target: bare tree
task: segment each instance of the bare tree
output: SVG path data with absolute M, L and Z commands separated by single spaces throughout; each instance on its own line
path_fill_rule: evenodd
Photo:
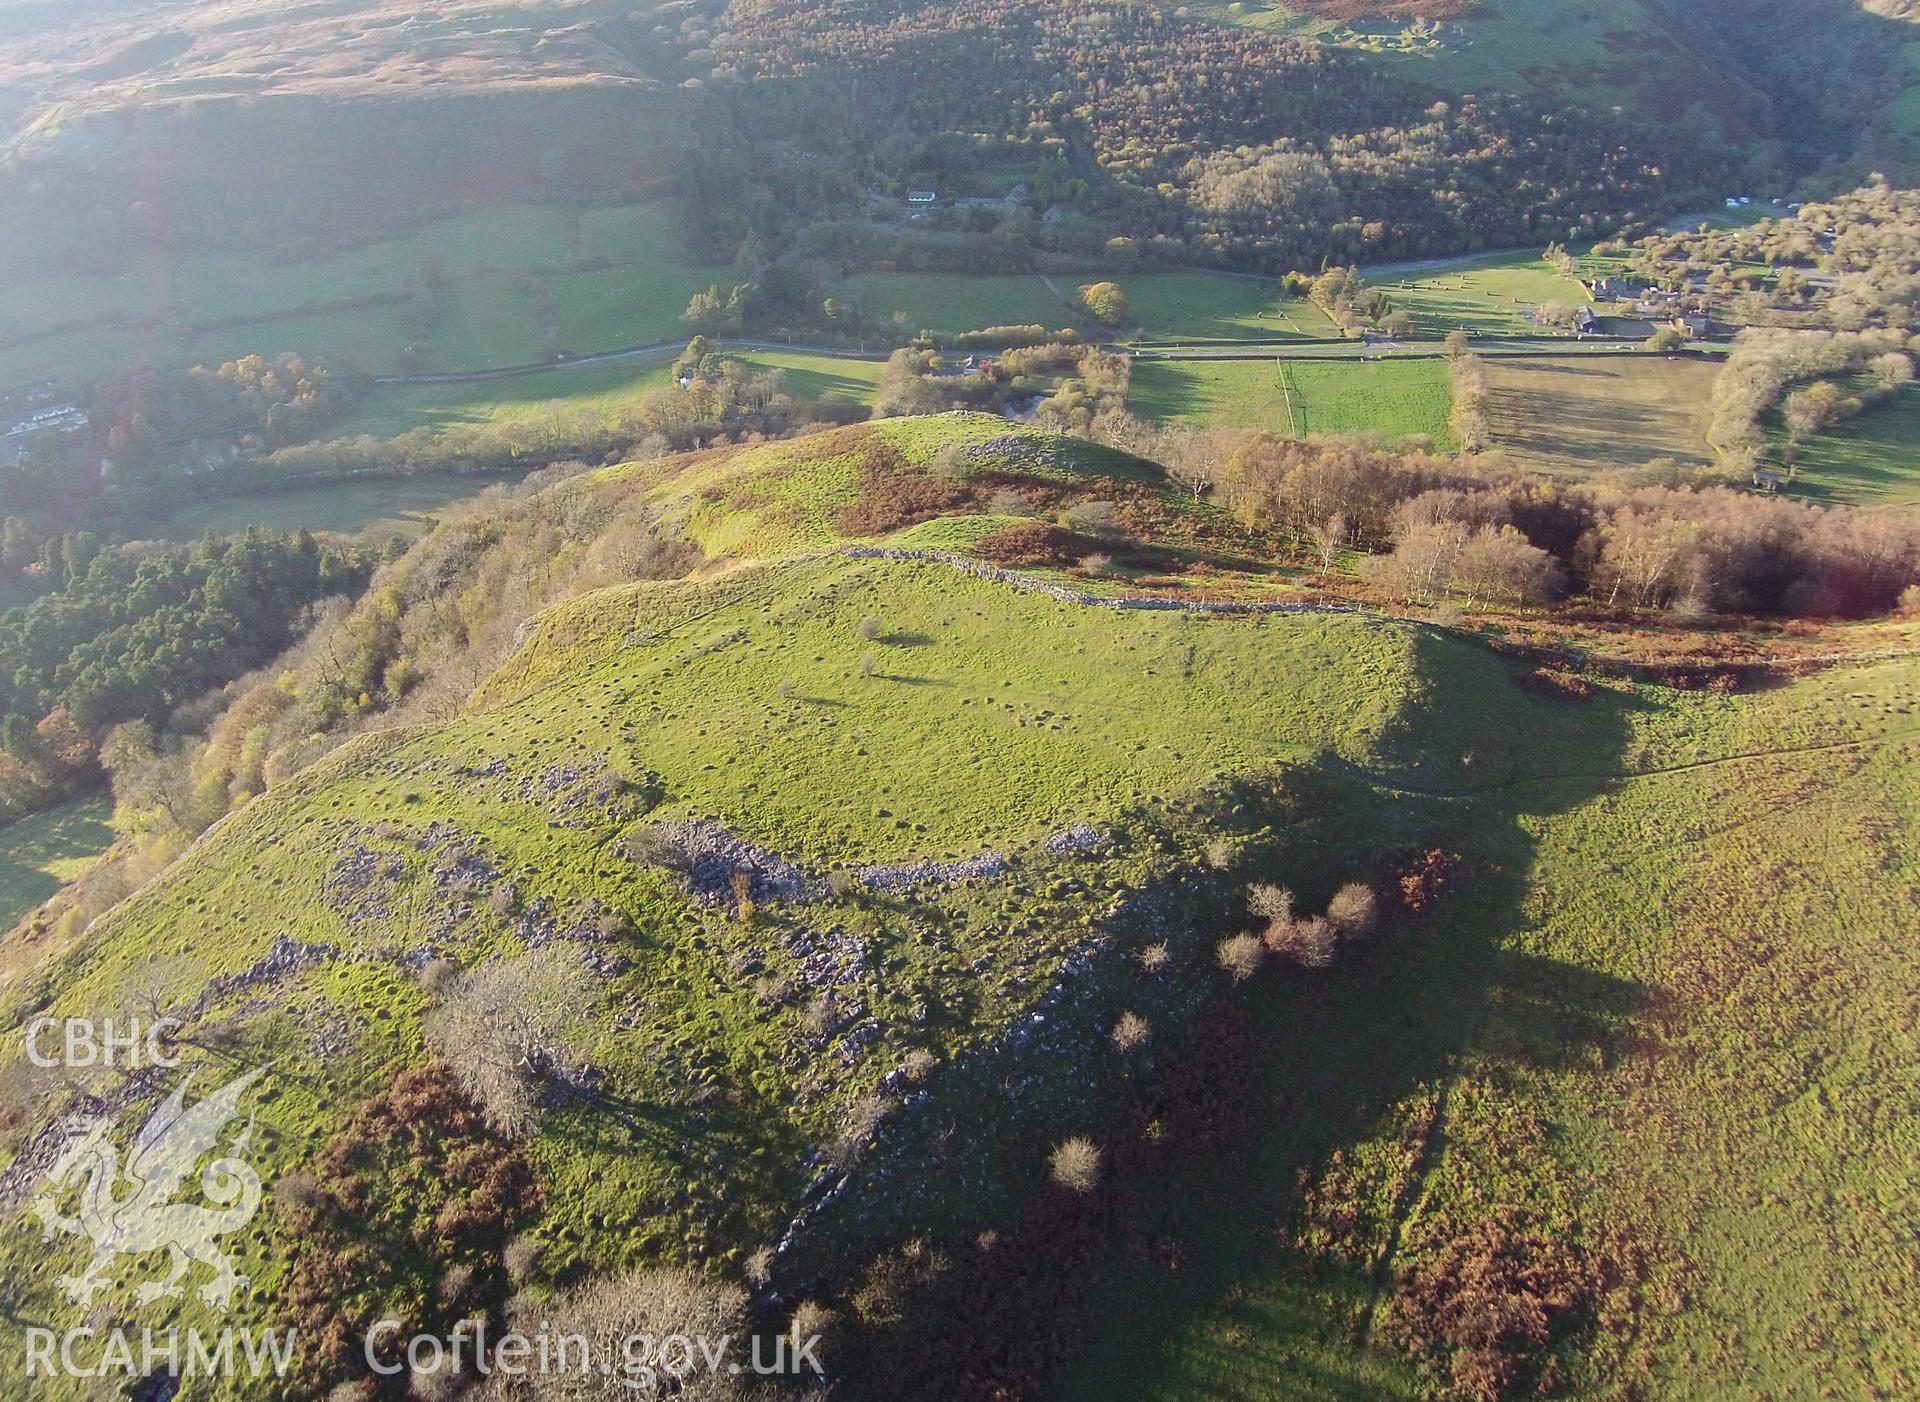
M 1330 570 L 1339 552 L 1349 541 L 1351 530 L 1350 523 L 1344 513 L 1336 512 L 1310 528 L 1309 534 L 1315 546 L 1320 562 L 1320 568 L 1323 575 Z
M 534 1127 L 540 1088 L 554 1082 L 578 1083 L 585 1065 L 581 1052 L 591 1028 L 590 1014 L 600 993 L 573 951 L 550 946 L 483 966 L 456 981 L 427 1020 L 427 1040 L 451 1065 L 464 1090 L 481 1106 L 492 1125 L 513 1137 Z
M 1304 968 L 1316 969 L 1324 967 L 1332 961 L 1337 939 L 1335 928 L 1324 916 L 1275 924 L 1267 931 L 1263 941 L 1264 947 L 1279 957 L 1288 959 Z
M 1456 554 L 1448 583 L 1465 596 L 1470 605 L 1487 600 L 1529 606 L 1548 602 L 1560 591 L 1561 567 L 1548 553 L 1532 545 L 1521 532 L 1508 525 L 1480 527 L 1465 538 Z
M 1116 1049 L 1123 1052 L 1135 1050 L 1144 1045 L 1151 1039 L 1151 1029 L 1147 1019 L 1135 1012 L 1127 1011 L 1119 1018 L 1111 1032 L 1111 1041 Z
M 1370 932 L 1377 920 L 1378 906 L 1376 894 L 1369 885 L 1359 882 L 1351 882 L 1342 886 L 1330 901 L 1327 910 L 1327 918 L 1342 939 L 1357 939 Z
M 1915 373 L 1915 363 L 1910 355 L 1896 351 L 1882 354 L 1873 358 L 1869 363 L 1869 368 L 1883 388 L 1894 389 L 1913 380 Z
M 1243 933 L 1223 939 L 1216 947 L 1216 959 L 1221 968 L 1229 974 L 1235 982 L 1245 981 L 1258 971 L 1263 951 L 1260 939 L 1251 934 Z
M 549 1299 L 518 1295 L 508 1306 L 508 1327 L 531 1337 L 537 1333 L 554 1341 L 554 1367 L 527 1370 L 516 1378 L 497 1368 L 470 1396 L 477 1402 L 558 1402 L 562 1399 L 631 1398 L 637 1395 L 667 1395 L 681 1402 L 736 1402 L 748 1394 L 739 1376 L 728 1371 L 727 1359 L 737 1360 L 747 1332 L 746 1291 L 729 1283 L 714 1281 L 688 1268 L 666 1266 L 593 1277 Z M 717 1350 L 722 1339 L 731 1339 L 734 1345 L 714 1368 L 696 1346 L 701 1340 Z M 682 1350 L 678 1339 L 694 1341 L 696 1348 Z M 581 1341 L 562 1351 L 570 1335 Z
M 1050 1176 L 1055 1183 L 1074 1192 L 1089 1193 L 1099 1184 L 1103 1155 L 1100 1148 L 1087 1138 L 1076 1136 L 1063 1141 L 1053 1150 L 1049 1162 Z
M 1293 912 L 1293 897 L 1290 890 L 1273 884 L 1257 883 L 1249 887 L 1247 898 L 1247 907 L 1250 915 L 1277 923 L 1291 919 Z
M 971 445 L 954 442 L 941 444 L 934 454 L 931 464 L 932 474 L 946 481 L 958 481 L 966 475 L 971 465 Z

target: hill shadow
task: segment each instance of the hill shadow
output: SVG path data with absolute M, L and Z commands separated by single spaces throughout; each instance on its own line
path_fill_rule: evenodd
M 1373 765 L 1327 756 L 1289 785 L 1306 816 L 1265 853 L 1271 879 L 1294 889 L 1300 910 L 1317 911 L 1341 882 L 1379 878 L 1397 854 L 1436 849 L 1459 856 L 1459 880 L 1426 914 L 1394 917 L 1365 948 L 1324 970 L 1263 973 L 1242 995 L 1257 1046 L 1254 1127 L 1234 1154 L 1198 1164 L 1140 1196 L 1129 1238 L 1182 1242 L 1186 1265 L 1178 1277 L 1103 1270 L 1092 1313 L 1099 1322 L 1084 1357 L 1048 1395 L 1089 1401 L 1156 1376 L 1138 1341 L 1209 1337 L 1204 1322 L 1250 1310 L 1303 1311 L 1310 1333 L 1278 1341 L 1313 1381 L 1287 1371 L 1288 1395 L 1339 1397 L 1425 1395 L 1404 1361 L 1361 1345 L 1390 1272 L 1400 1224 L 1447 1145 L 1447 1096 L 1463 1064 L 1511 1068 L 1518 1074 L 1615 1064 L 1627 1051 L 1632 1019 L 1648 997 L 1643 985 L 1538 953 L 1511 940 L 1531 923 L 1537 821 L 1596 800 L 1618 783 L 1638 696 L 1604 689 L 1587 703 L 1538 696 L 1520 687 L 1514 666 L 1473 645 L 1432 635 L 1418 644 L 1432 699 L 1409 706 Z M 1392 1125 L 1418 1104 L 1437 1106 L 1410 1180 L 1400 1188 L 1370 1264 L 1300 1256 L 1285 1235 L 1302 1209 L 1302 1184 L 1331 1164 L 1359 1165 L 1393 1143 Z M 1173 1395 L 1208 1370 L 1203 1353 L 1161 1358 L 1157 1395 Z M 1471 768 L 1451 763 L 1465 750 L 1485 757 Z M 1255 1396 L 1257 1391 L 1233 1385 L 1217 1396 Z

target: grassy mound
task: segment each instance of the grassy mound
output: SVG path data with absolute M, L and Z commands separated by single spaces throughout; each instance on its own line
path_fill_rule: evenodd
M 1325 753 L 1353 765 L 1380 762 L 1421 663 L 1412 635 L 1356 617 L 1211 618 L 1101 610 L 1007 589 L 936 563 L 825 556 L 739 569 L 704 583 L 615 587 L 547 615 L 464 717 L 365 736 L 230 817 L 166 874 L 9 992 L 9 1018 L 150 1006 L 189 1010 L 196 1046 L 276 1069 L 253 1142 L 269 1181 L 313 1165 L 355 1107 L 425 1055 L 423 965 L 444 957 L 469 967 L 552 944 L 580 949 L 599 975 L 595 1103 L 550 1106 L 527 1149 L 547 1193 L 538 1233 L 552 1277 L 662 1254 L 735 1261 L 779 1235 L 854 1105 L 916 1051 L 946 1065 L 1007 1035 L 1118 901 L 1176 860 L 1177 841 L 1160 835 L 1167 798 Z M 635 848 L 637 832 L 715 832 L 804 883 L 761 893 L 753 911 Z M 235 1248 L 253 1322 L 281 1317 L 300 1243 L 273 1207 Z M 5 1237 L 0 1258 L 34 1319 L 69 1313 L 52 1281 L 80 1256 L 23 1234 Z M 957 1220 L 986 1211 L 1010 1180 L 986 1174 L 943 1206 Z M 143 1321 L 207 1322 L 192 1300 L 139 1310 Z M 1078 832 L 1098 834 L 1099 858 L 1075 855 Z M 979 1094 L 958 1081 L 942 1104 Z
M 1008 422 L 992 414 L 953 413 L 926 418 L 881 420 L 793 440 L 722 449 L 657 466 L 611 468 L 601 481 L 619 481 L 641 473 L 649 502 L 711 555 L 768 555 L 877 538 L 948 515 L 978 511 L 999 487 L 1030 493 L 1034 502 L 1119 492 L 1145 494 L 1161 480 L 1158 468 L 1088 441 Z

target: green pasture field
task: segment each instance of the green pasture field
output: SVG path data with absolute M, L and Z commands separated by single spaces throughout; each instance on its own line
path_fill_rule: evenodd
M 250 354 L 274 356 L 291 351 L 324 366 L 365 374 L 396 373 L 415 368 L 405 357 L 405 348 L 413 342 L 413 329 L 404 303 L 306 314 L 214 329 L 193 336 L 174 348 L 155 352 L 161 363 L 172 362 L 212 366 Z M 486 330 L 490 341 L 512 334 L 513 328 L 491 327 Z M 142 357 L 135 355 L 130 363 L 141 363 Z
M 466 475 L 401 476 L 374 474 L 316 485 L 183 502 L 146 526 L 150 538 L 191 542 L 207 532 L 235 535 L 251 527 L 280 532 L 306 529 L 316 533 L 365 536 L 372 539 L 423 535 L 445 506 L 473 498 L 498 479 Z
M 657 202 L 589 211 L 515 205 L 458 216 L 408 235 L 311 259 L 195 254 L 177 260 L 147 259 L 125 272 L 95 276 L 0 270 L 0 341 L 66 326 L 65 332 L 0 345 L 0 386 L 47 378 L 76 387 L 135 365 L 176 360 L 198 362 L 291 351 L 330 364 L 377 374 L 409 369 L 467 369 L 540 361 L 550 346 L 527 279 L 546 285 L 552 294 L 559 349 L 585 352 L 672 337 L 692 292 L 728 278 L 728 269 L 697 269 L 685 257 L 673 205 Z M 418 338 L 411 300 L 418 294 L 431 309 L 424 340 Z M 602 260 L 609 266 L 570 273 L 567 267 Z M 417 365 L 404 353 L 417 344 Z
M 782 371 L 788 390 L 799 397 L 812 400 L 831 395 L 870 404 L 884 368 L 883 361 L 847 358 L 796 351 L 755 350 L 738 354 L 744 363 L 757 369 Z
M 669 384 L 672 356 L 662 355 L 567 368 L 505 378 L 446 383 L 375 385 L 350 416 L 327 430 L 329 438 L 365 434 L 385 438 L 415 429 L 462 425 L 500 425 L 577 412 L 611 413 L 649 391 Z
M 1889 1226 L 1920 1206 L 1920 1177 L 1884 1156 L 1920 1110 L 1916 1033 L 1905 1011 L 1920 964 L 1912 939 L 1920 826 L 1920 664 L 1903 659 L 1840 669 L 1756 694 L 1717 699 L 1618 684 L 1579 704 L 1580 724 L 1547 709 L 1523 718 L 1462 673 L 1435 683 L 1452 708 L 1509 730 L 1519 774 L 1395 790 L 1372 806 L 1341 784 L 1327 790 L 1321 822 L 1299 836 L 1295 869 L 1337 868 L 1378 842 L 1439 830 L 1475 874 L 1456 908 L 1382 941 L 1330 976 L 1282 975 L 1246 1003 L 1258 1030 L 1257 1129 L 1251 1156 L 1163 1189 L 1138 1235 L 1186 1246 L 1180 1274 L 1128 1272 L 1123 1306 L 1100 1312 L 1099 1344 L 1063 1397 L 1216 1398 L 1421 1398 L 1446 1393 L 1447 1377 L 1417 1370 L 1399 1347 L 1392 1282 L 1490 1218 L 1590 1251 L 1620 1283 L 1603 1330 L 1582 1330 L 1552 1359 L 1563 1392 L 1581 1397 L 1633 1376 L 1646 1397 L 1815 1396 L 1839 1380 L 1859 1396 L 1911 1391 L 1920 1357 L 1903 1317 L 1904 1243 Z M 1486 760 L 1485 740 L 1463 744 L 1463 759 Z
M 686 335 L 681 319 L 692 296 L 716 284 L 724 294 L 730 281 L 729 271 L 700 269 L 681 264 L 662 261 L 639 263 L 602 271 L 560 273 L 546 280 L 554 305 L 554 316 L 560 348 L 575 355 L 667 340 Z
M 1114 277 L 1128 297 L 1132 323 L 1149 339 L 1295 339 L 1336 337 L 1339 333 L 1312 302 L 1283 296 L 1274 280 L 1204 272 L 1127 273 Z
M 1056 275 L 1062 296 L 1072 300 L 1081 285 L 1097 280 L 1115 280 L 1127 296 L 1130 312 L 1125 328 L 1097 328 L 1081 312 L 1050 293 L 1044 281 L 1035 275 L 870 274 L 855 280 L 855 296 L 867 315 L 884 321 L 901 312 L 908 329 L 952 333 L 994 326 L 1040 324 L 1050 329 L 1075 325 L 1095 336 L 1136 331 L 1150 339 L 1287 339 L 1330 336 L 1336 333 L 1321 313 L 1307 302 L 1282 296 L 1273 280 L 1199 271 Z
M 587 413 L 612 415 L 650 391 L 669 385 L 673 355 L 662 354 L 496 379 L 444 384 L 403 384 L 376 386 L 350 417 L 328 430 L 329 438 L 366 434 L 388 438 L 423 426 L 528 424 L 558 415 Z M 736 357 L 751 368 L 784 371 L 790 392 L 807 400 L 833 394 L 869 403 L 883 367 L 882 362 L 793 351 L 739 351 Z
M 94 794 L 0 824 L 0 929 L 9 928 L 83 871 L 114 842 L 115 833 L 108 823 L 114 805 L 105 794 Z
M 851 296 L 869 318 L 884 322 L 900 314 L 908 331 L 961 332 L 995 326 L 1039 324 L 1053 330 L 1078 324 L 1084 316 L 1055 297 L 1037 274 L 977 275 L 961 273 L 871 273 L 852 280 Z M 1063 294 L 1072 297 L 1076 288 L 1061 280 Z
M 1903 388 L 1893 401 L 1874 408 L 1801 445 L 1790 492 L 1824 502 L 1879 506 L 1920 506 L 1920 388 Z
M 1451 443 L 1447 421 L 1452 406 L 1446 363 L 1437 359 L 1386 359 L 1375 361 L 1286 361 L 1140 360 L 1134 367 L 1131 401 L 1137 413 L 1162 421 L 1262 430 L 1283 435 L 1379 434 L 1393 441 L 1423 434 L 1441 447 Z
M 1409 313 L 1420 331 L 1436 336 L 1461 328 L 1474 334 L 1529 333 L 1544 330 L 1528 320 L 1528 314 L 1543 303 L 1556 302 L 1575 307 L 1586 304 L 1588 295 L 1577 281 L 1558 272 L 1537 256 L 1511 255 L 1423 272 L 1417 264 L 1400 273 L 1390 268 L 1366 272 L 1370 283 L 1387 294 L 1395 308 Z

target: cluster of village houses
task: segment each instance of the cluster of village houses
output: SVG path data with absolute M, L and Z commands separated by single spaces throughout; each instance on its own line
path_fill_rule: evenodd
M 44 432 L 65 433 L 77 431 L 88 424 L 88 416 L 84 409 L 62 398 L 52 385 L 40 384 L 0 397 L 0 422 L 6 425 L 0 432 L 0 462 L 13 462 L 21 457 L 30 438 Z
M 1578 335 L 1648 335 L 1659 325 L 1669 325 L 1684 331 L 1694 340 L 1707 340 L 1726 333 L 1731 329 L 1714 321 L 1706 311 L 1688 305 L 1688 299 L 1704 290 L 1703 286 L 1690 285 L 1682 291 L 1669 291 L 1637 279 L 1622 277 L 1600 277 L 1584 283 L 1594 304 L 1616 306 L 1616 315 L 1597 312 L 1594 305 L 1583 306 L 1575 314 L 1572 326 Z
M 917 221 L 929 218 L 937 210 L 944 207 L 959 211 L 981 209 L 1009 214 L 1024 206 L 1032 194 L 1030 185 L 1021 181 L 1000 195 L 973 195 L 947 199 L 934 189 L 911 189 L 906 194 L 904 203 L 910 218 Z M 1068 208 L 1063 204 L 1054 202 L 1040 216 L 1042 223 L 1056 223 L 1065 217 Z M 884 194 L 876 193 L 869 196 L 870 203 L 882 207 L 893 206 L 895 202 Z

